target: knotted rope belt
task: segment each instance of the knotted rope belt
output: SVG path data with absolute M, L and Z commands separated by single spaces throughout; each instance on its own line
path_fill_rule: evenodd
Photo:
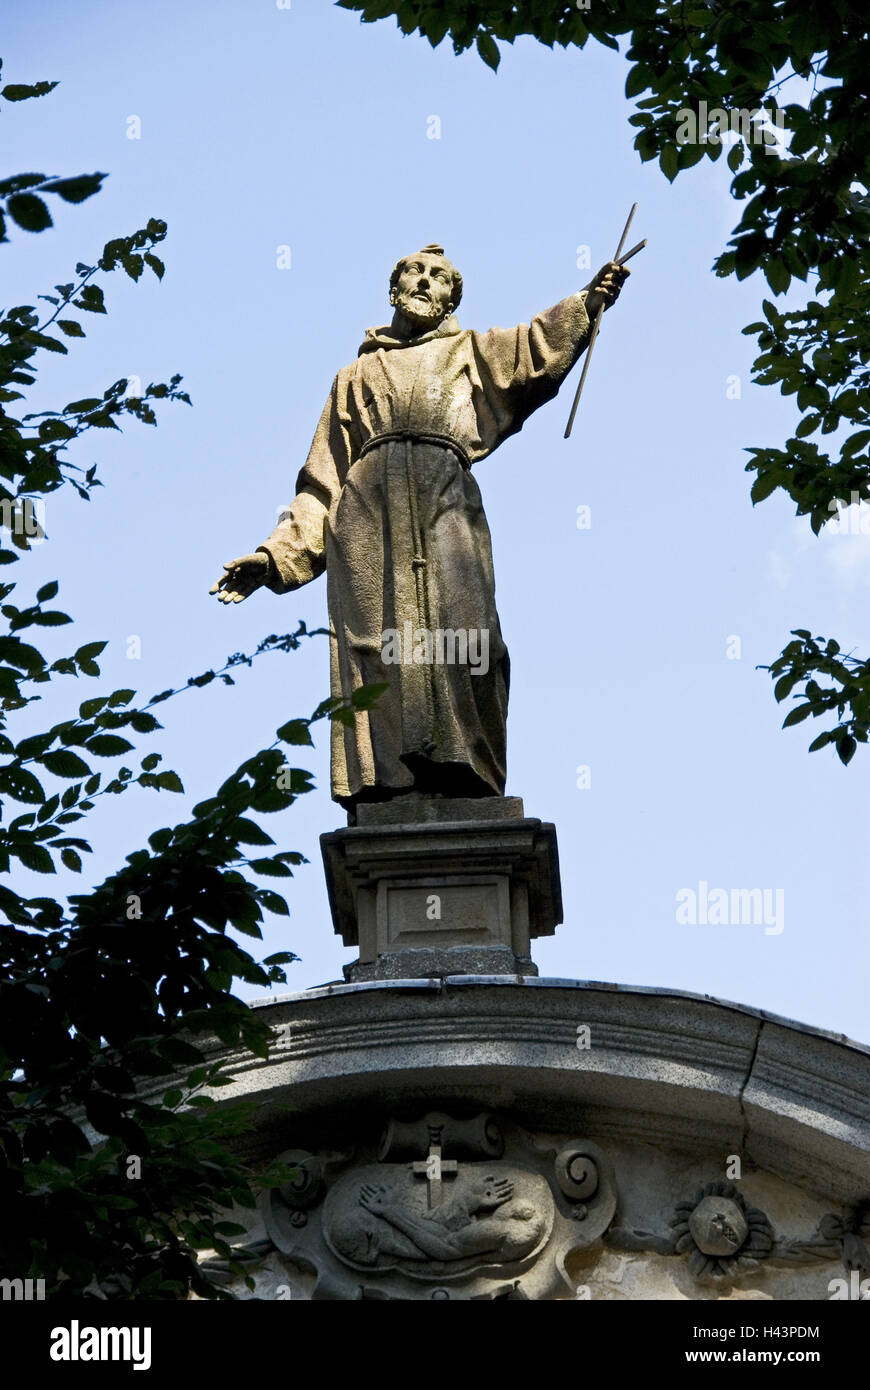
M 450 436 L 443 434 L 410 430 L 399 430 L 376 435 L 367 440 L 359 452 L 358 459 L 362 459 L 372 449 L 385 443 L 398 442 L 430 443 L 449 448 L 459 459 L 465 470 L 471 470 L 472 462 L 463 446 Z

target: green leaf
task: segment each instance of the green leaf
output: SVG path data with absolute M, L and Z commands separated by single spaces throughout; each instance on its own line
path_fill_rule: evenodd
M 478 54 L 482 59 L 493 71 L 497 71 L 500 61 L 500 53 L 497 45 L 489 33 L 479 33 L 476 37 L 476 46 Z
M 65 201 L 72 203 L 80 203 L 100 190 L 101 182 L 108 176 L 104 173 L 93 174 L 52 180 L 44 185 L 46 190 L 57 194 Z
M 79 873 L 82 869 L 82 861 L 79 855 L 72 848 L 63 848 L 61 851 L 61 859 L 65 867 L 71 871 Z
M 151 252 L 144 252 L 144 258 L 145 262 L 152 270 L 158 279 L 162 280 L 165 269 L 163 262 Z
M 625 97 L 630 98 L 638 95 L 650 85 L 650 70 L 645 64 L 638 64 L 630 69 L 625 84 Z
M 98 756 L 107 757 L 117 756 L 130 750 L 134 745 L 121 736 L 112 734 L 96 734 L 86 741 L 85 746 L 88 751 Z
M 249 867 L 256 872 L 268 876 L 285 877 L 292 876 L 292 871 L 284 864 L 276 859 L 268 858 L 260 858 L 249 862 Z
M 35 615 L 33 620 L 35 624 L 43 626 L 55 626 L 64 625 L 72 622 L 72 618 L 68 615 L 59 611 L 40 612 Z
M 792 671 L 789 671 L 780 678 L 775 685 L 774 690 L 775 699 L 779 702 L 790 694 L 794 686 L 801 678 L 800 674 Z
M 850 436 L 844 444 L 841 451 L 842 457 L 847 458 L 851 457 L 866 447 L 870 441 L 870 430 L 861 430 Z
M 229 832 L 239 843 L 259 845 L 270 845 L 276 842 L 260 827 L 247 818 L 239 817 L 229 826 Z
M 135 731 L 141 733 L 147 733 L 152 732 L 163 727 L 159 723 L 154 716 L 142 711 L 134 711 L 129 716 L 129 720 L 130 724 Z
M 791 727 L 801 722 L 814 712 L 815 706 L 811 703 L 807 703 L 796 707 L 790 711 L 783 722 L 782 728 Z
M 662 170 L 669 182 L 673 182 L 679 170 L 679 154 L 676 145 L 672 144 L 667 144 L 662 149 L 659 156 L 659 163 Z
M 59 795 L 55 794 L 44 803 L 36 815 L 37 822 L 42 823 L 51 819 L 59 807 L 60 799 Z
M 788 290 L 791 278 L 790 273 L 780 258 L 771 255 L 764 269 L 764 273 L 768 283 L 773 291 L 778 294 L 784 293 Z
M 156 780 L 157 784 L 160 789 L 167 790 L 177 793 L 184 793 L 184 787 L 177 773 L 170 770 L 156 775 Z
M 78 298 L 73 301 L 75 306 L 87 311 L 98 313 L 105 313 L 104 298 L 102 290 L 98 285 L 88 284 L 82 289 Z
M 113 413 L 109 408 L 95 413 L 88 417 L 87 422 L 89 426 L 97 428 L 116 429 L 120 428 L 115 421 L 113 417 Z
M 0 95 L 8 101 L 17 102 L 32 98 L 40 97 L 51 92 L 59 83 L 55 81 L 41 81 L 31 85 L 19 84 L 8 84 L 0 91 Z
M 262 939 L 262 934 L 259 928 L 255 923 L 250 912 L 247 910 L 243 913 L 239 912 L 231 915 L 229 919 L 233 927 L 238 931 L 244 934 L 258 939 Z
M 802 411 L 812 408 L 821 408 L 827 406 L 829 402 L 829 394 L 824 387 L 813 383 L 807 383 L 799 388 L 797 395 L 797 407 Z M 870 437 L 870 431 L 867 436 Z
M 79 707 L 79 713 L 82 718 L 89 720 L 105 706 L 107 702 L 107 697 L 94 697 L 81 703 Z
M 351 704 L 354 710 L 368 710 L 375 708 L 380 697 L 388 688 L 387 683 L 371 683 L 354 690 L 351 696 Z
M 15 223 L 21 228 L 30 232 L 39 232 L 53 225 L 51 216 L 45 203 L 33 193 L 20 193 L 12 196 L 7 203 L 7 211 Z
M 73 320 L 63 320 L 57 319 L 57 325 L 68 337 L 84 338 L 86 335 L 78 322 Z
M 706 153 L 706 147 L 699 143 L 695 145 L 687 143 L 679 146 L 679 167 L 680 171 L 692 167 L 703 159 Z
M 50 746 L 54 738 L 54 731 L 38 735 L 34 735 L 24 739 L 16 746 L 15 751 L 18 759 L 25 761 L 43 754 Z
M 28 803 L 42 803 L 45 799 L 45 793 L 37 778 L 26 768 L 14 765 L 8 765 L 0 770 L 0 788 L 16 800 Z
M 837 736 L 836 730 L 829 730 L 818 736 L 810 745 L 808 751 L 810 752 L 817 751 L 832 742 Z
M 59 585 L 57 581 L 52 581 L 42 586 L 37 592 L 36 598 L 38 603 L 47 601 L 55 597 L 59 589 Z
M 0 196 L 5 196 L 14 192 L 34 187 L 45 181 L 46 175 L 39 173 L 24 173 L 0 180 Z
M 855 739 L 848 735 L 844 735 L 837 739 L 836 746 L 836 750 L 841 761 L 844 765 L 848 765 L 856 750 L 857 745 Z
M 62 342 L 46 334 L 40 333 L 33 331 L 28 331 L 26 336 L 28 342 L 37 347 L 63 355 L 67 355 L 67 349 Z
M 56 873 L 54 862 L 46 849 L 39 845 L 31 844 L 17 847 L 13 850 L 17 857 L 26 868 L 39 873 Z
M 20 670 L 30 673 L 40 671 L 44 666 L 44 659 L 37 649 L 15 637 L 6 636 L 0 638 L 0 659 Z
M 38 760 L 47 770 L 57 776 L 70 779 L 85 776 L 90 776 L 92 770 L 79 756 L 69 750 L 65 749 L 48 753 Z
M 295 719 L 287 722 L 276 731 L 277 738 L 291 745 L 306 745 L 313 746 L 313 741 L 311 737 L 308 719 Z
M 77 664 L 81 661 L 91 661 L 104 650 L 108 644 L 107 641 L 86 644 L 78 649 L 73 656 Z
M 268 889 L 261 888 L 257 890 L 257 898 L 260 903 L 276 915 L 280 915 L 289 916 L 289 909 L 284 899 L 278 894 Z
M 753 483 L 750 494 L 752 503 L 755 504 L 766 499 L 780 484 L 780 479 L 773 473 L 759 474 Z

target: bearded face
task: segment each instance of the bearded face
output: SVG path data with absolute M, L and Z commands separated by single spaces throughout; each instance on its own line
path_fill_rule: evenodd
M 453 310 L 453 266 L 444 256 L 422 252 L 407 259 L 390 295 L 390 303 L 421 331 L 433 328 Z

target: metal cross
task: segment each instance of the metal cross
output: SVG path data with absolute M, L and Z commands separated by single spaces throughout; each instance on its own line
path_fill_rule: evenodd
M 443 1197 L 442 1178 L 446 1176 L 456 1176 L 458 1169 L 458 1161 L 442 1159 L 442 1149 L 440 1144 L 430 1143 L 428 1157 L 424 1160 L 415 1161 L 412 1165 L 414 1176 L 425 1177 L 427 1184 L 427 1204 L 430 1209 L 440 1205 Z
M 585 381 L 604 311 L 603 305 L 593 322 L 582 372 L 566 427 L 564 437 L 569 439 Z M 621 254 L 628 231 L 638 204 L 634 203 L 631 209 L 613 260 L 622 265 L 647 245 L 646 238 L 624 255 Z

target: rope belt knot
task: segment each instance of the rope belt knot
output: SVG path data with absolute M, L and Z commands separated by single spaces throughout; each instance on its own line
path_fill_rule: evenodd
M 463 446 L 451 436 L 432 432 L 422 432 L 411 430 L 397 430 L 376 435 L 367 440 L 359 452 L 358 459 L 362 459 L 372 449 L 384 443 L 401 441 L 437 444 L 450 449 L 459 459 L 464 469 L 469 471 L 472 465 L 471 460 Z

